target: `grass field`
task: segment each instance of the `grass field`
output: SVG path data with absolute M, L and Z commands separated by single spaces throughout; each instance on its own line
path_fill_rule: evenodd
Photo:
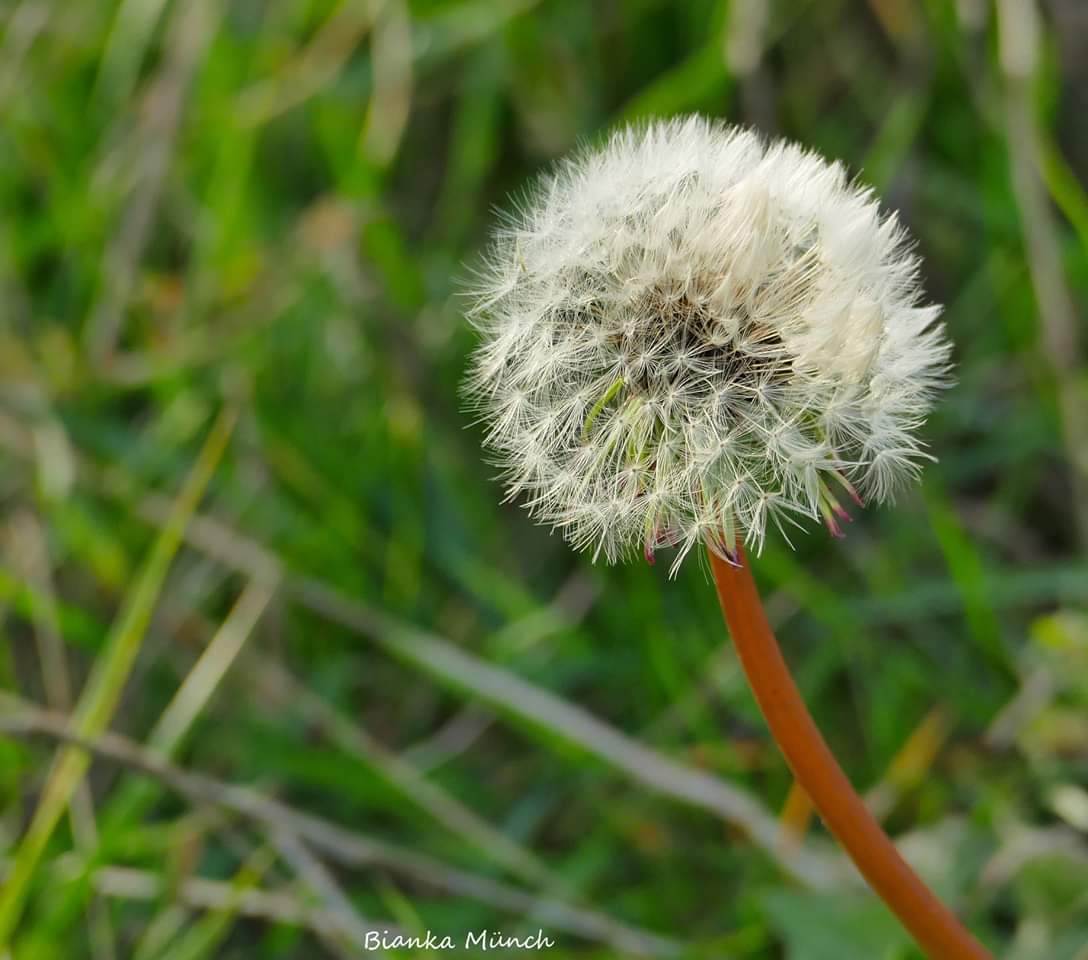
M 483 248 L 495 207 L 563 152 L 623 121 L 700 111 L 788 136 L 844 161 L 897 208 L 919 241 L 928 296 L 945 304 L 959 381 L 924 430 L 937 462 L 895 508 L 864 511 L 840 543 L 818 529 L 790 548 L 772 536 L 755 568 L 788 659 L 832 747 L 910 859 L 999 956 L 1008 960 L 1088 959 L 1088 194 L 1088 15 L 1078 0 L 918 0 L 581 3 L 574 0 L 0 0 L 0 872 L 0 957 L 66 960 L 432 956 L 433 950 L 368 949 L 368 931 L 464 939 L 482 930 L 552 938 L 544 956 L 900 960 L 918 957 L 883 906 L 856 884 L 819 822 L 808 823 L 729 646 L 704 565 L 596 567 L 503 499 L 457 393 L 473 341 L 458 291 Z

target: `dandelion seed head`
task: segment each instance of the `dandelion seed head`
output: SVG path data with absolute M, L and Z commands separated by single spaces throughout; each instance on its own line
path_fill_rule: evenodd
M 522 497 L 534 516 L 560 530 L 573 545 L 610 561 L 678 546 L 677 562 L 700 541 L 728 555 L 739 538 L 758 551 L 770 521 L 779 531 L 803 518 L 824 519 L 834 534 L 845 512 L 838 498 L 886 501 L 930 459 L 917 435 L 939 388 L 947 384 L 950 350 L 936 306 L 922 304 L 917 259 L 895 214 L 884 214 L 870 191 L 851 181 L 842 167 L 787 141 L 768 142 L 748 131 L 693 117 L 620 130 L 599 146 L 561 162 L 503 222 L 472 292 L 471 320 L 481 333 L 465 392 L 488 425 L 486 440 L 513 496 Z

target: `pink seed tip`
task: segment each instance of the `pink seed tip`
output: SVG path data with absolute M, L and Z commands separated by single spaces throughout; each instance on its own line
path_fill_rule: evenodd
M 837 539 L 844 539 L 845 535 L 841 528 L 832 516 L 826 516 L 826 525 L 831 535 Z
M 648 541 L 644 545 L 644 557 L 647 564 L 651 566 L 655 565 L 656 559 L 655 552 L 653 544 Z

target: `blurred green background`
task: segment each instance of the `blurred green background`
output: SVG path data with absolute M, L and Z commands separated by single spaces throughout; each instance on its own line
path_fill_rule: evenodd
M 850 879 L 818 821 L 810 824 L 740 675 L 703 568 L 691 559 L 674 582 L 658 566 L 594 567 L 502 499 L 457 395 L 472 339 L 457 291 L 483 246 L 495 207 L 563 152 L 623 121 L 698 110 L 793 138 L 844 161 L 898 209 L 920 242 L 928 296 L 945 304 L 960 380 L 924 431 L 939 461 L 895 508 L 863 512 L 840 543 L 818 529 L 791 550 L 773 538 L 755 567 L 786 653 L 829 742 L 910 858 L 1001 957 L 1016 960 L 1088 958 L 1088 372 L 1083 347 L 1088 286 L 1088 6 L 1076 0 L 784 0 L 581 2 L 577 0 L 0 0 L 0 872 L 0 935 L 21 958 L 341 957 L 366 954 L 368 930 L 449 935 L 463 948 L 466 932 L 546 933 L 550 956 L 902 960 L 917 957 L 883 907 Z M 95 747 L 88 755 L 58 745 L 65 735 Z

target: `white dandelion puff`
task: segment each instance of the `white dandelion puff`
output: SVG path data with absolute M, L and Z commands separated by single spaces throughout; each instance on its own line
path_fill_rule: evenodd
M 805 517 L 822 520 L 839 536 L 845 500 L 888 500 L 929 458 L 916 434 L 949 374 L 949 348 L 936 306 L 922 305 L 917 258 L 894 214 L 884 215 L 871 192 L 851 181 L 842 167 L 789 142 L 763 142 L 755 133 L 693 117 L 617 131 L 603 145 L 562 162 L 504 222 L 474 289 L 470 318 L 481 334 L 465 392 L 488 426 L 486 440 L 513 496 L 522 498 L 534 516 L 560 530 L 572 544 L 611 561 L 641 552 L 651 563 L 657 548 L 676 545 L 680 558 L 700 541 L 730 559 L 739 539 L 758 551 L 770 522 L 781 531 Z

